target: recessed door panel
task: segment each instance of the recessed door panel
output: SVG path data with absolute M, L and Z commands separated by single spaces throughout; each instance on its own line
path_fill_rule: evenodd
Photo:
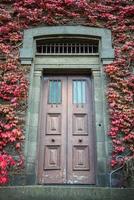
M 92 112 L 91 81 L 89 77 L 81 76 L 62 76 L 52 77 L 44 77 L 43 84 L 42 92 L 41 115 L 40 133 L 39 154 L 38 170 L 39 182 L 41 184 L 45 184 L 49 183 L 53 184 L 57 183 L 64 184 L 94 184 L 95 182 L 94 159 L 94 143 L 92 123 Z
M 61 133 L 61 113 L 48 113 L 47 115 L 47 119 L 46 126 L 47 130 L 46 134 L 49 135 L 60 135 Z
M 89 163 L 90 159 L 89 154 L 89 148 L 88 146 L 84 146 L 80 145 L 82 146 L 76 145 L 78 146 L 73 146 L 73 154 L 72 156 L 73 160 L 72 158 L 73 162 L 73 169 L 71 170 L 76 171 L 81 171 L 85 170 L 83 171 L 87 170 L 88 172 L 90 165 L 89 167 L 90 163 L 89 165 L 90 161 Z
M 88 133 L 88 117 L 86 113 L 81 114 L 83 113 L 74 113 L 73 115 L 73 119 L 72 123 L 73 127 L 73 135 L 87 135 Z
M 44 157 L 44 170 L 60 170 L 61 166 L 60 167 L 61 161 L 60 163 L 61 157 L 61 153 L 60 149 L 61 147 L 57 145 L 53 146 L 55 145 L 51 145 L 49 146 L 45 146 Z

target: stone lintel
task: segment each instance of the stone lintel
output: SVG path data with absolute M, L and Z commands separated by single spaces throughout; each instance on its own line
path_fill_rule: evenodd
M 81 37 L 98 38 L 100 41 L 101 46 L 100 53 L 100 58 L 104 59 L 108 58 L 109 59 L 114 59 L 114 50 L 112 47 L 112 41 L 111 32 L 109 29 L 103 28 L 90 27 L 80 26 L 50 26 L 52 27 L 47 26 L 45 27 L 38 27 L 24 30 L 24 37 L 23 44 L 23 48 L 20 49 L 20 56 L 21 64 L 29 64 L 29 59 L 32 60 L 30 59 L 34 58 L 35 48 L 34 41 L 38 36 L 38 38 L 43 36 L 44 37 L 49 37 L 47 36 L 53 37 L 51 36 L 55 37 L 59 35 L 72 36 L 76 36 L 76 32 L 77 33 L 77 37 Z

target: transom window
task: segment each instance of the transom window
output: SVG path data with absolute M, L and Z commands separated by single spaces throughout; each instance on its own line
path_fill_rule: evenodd
M 55 39 L 44 39 L 36 40 L 36 54 L 42 54 L 47 55 L 51 54 L 55 55 L 59 54 L 66 55 L 79 54 L 77 55 L 84 54 L 98 54 L 98 42 L 100 41 L 93 39 L 86 39 L 74 38 L 76 39 L 70 38 L 57 38 Z

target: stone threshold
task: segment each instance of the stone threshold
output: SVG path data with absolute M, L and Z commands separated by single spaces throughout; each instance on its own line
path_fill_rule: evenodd
M 100 187 L 80 186 L 75 186 L 65 185 L 67 186 L 59 185 L 46 185 L 42 186 L 38 185 L 33 185 L 35 186 L 14 186 L 0 187 L 0 200 L 133 200 L 134 198 L 134 188 L 116 188 Z

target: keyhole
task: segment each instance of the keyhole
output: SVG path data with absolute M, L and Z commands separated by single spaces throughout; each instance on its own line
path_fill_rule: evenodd
M 52 142 L 55 142 L 55 139 L 51 139 Z
M 82 139 L 79 139 L 80 144 L 82 141 Z

